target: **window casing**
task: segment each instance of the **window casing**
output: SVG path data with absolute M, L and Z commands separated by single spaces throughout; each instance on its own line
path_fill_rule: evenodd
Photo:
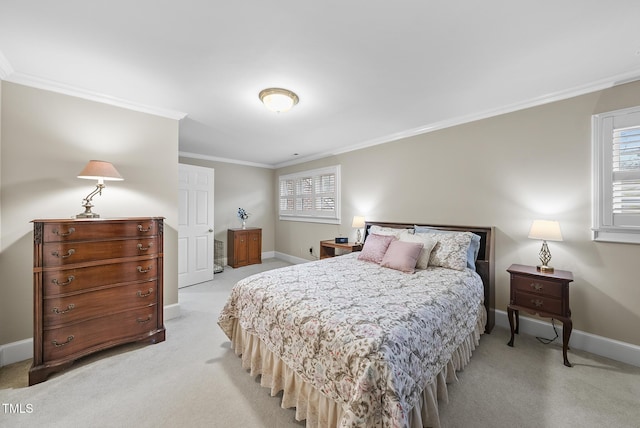
M 299 221 L 340 224 L 340 165 L 284 175 L 279 177 L 279 220 Z
M 593 192 L 593 239 L 597 241 L 632 243 L 640 243 L 640 107 L 636 107 L 594 115 L 592 120 L 593 130 Z

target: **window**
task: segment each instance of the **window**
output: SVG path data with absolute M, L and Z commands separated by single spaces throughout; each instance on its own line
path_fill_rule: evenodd
M 597 241 L 640 243 L 640 107 L 593 115 L 593 139 L 594 189 L 593 208 L 593 239 Z
M 280 220 L 302 221 L 340 224 L 340 165 L 285 175 L 279 177 L 279 216 Z

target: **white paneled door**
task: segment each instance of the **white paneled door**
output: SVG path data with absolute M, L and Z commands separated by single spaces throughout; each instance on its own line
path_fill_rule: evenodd
M 178 270 L 179 288 L 192 285 L 213 279 L 214 269 L 214 169 L 182 164 L 179 164 L 179 200 L 178 255 Z

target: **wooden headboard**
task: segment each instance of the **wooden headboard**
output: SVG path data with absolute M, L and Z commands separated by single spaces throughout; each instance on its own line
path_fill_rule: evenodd
M 468 231 L 481 236 L 480 245 L 478 257 L 476 261 L 476 271 L 482 279 L 484 287 L 484 303 L 487 313 L 487 322 L 485 326 L 485 332 L 490 333 L 495 324 L 495 277 L 494 254 L 494 227 L 476 227 L 452 225 L 434 225 L 415 223 L 366 222 L 365 227 L 365 240 L 369 233 L 369 230 L 372 225 L 377 225 L 383 227 L 413 229 L 415 225 L 422 226 L 427 226 L 434 229 L 456 231 Z

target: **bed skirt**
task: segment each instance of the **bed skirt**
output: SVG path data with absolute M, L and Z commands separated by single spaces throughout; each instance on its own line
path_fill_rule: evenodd
M 240 326 L 238 320 L 233 319 L 233 328 L 232 347 L 237 355 L 241 356 L 243 368 L 248 369 L 251 376 L 261 375 L 261 385 L 270 389 L 272 397 L 283 391 L 281 408 L 295 408 L 295 416 L 298 421 L 306 420 L 306 426 L 312 428 L 330 428 L 339 427 L 342 416 L 342 409 L 340 404 L 324 396 L 311 385 L 305 382 L 266 347 L 259 338 L 244 331 Z M 462 370 L 470 360 L 472 352 L 478 344 L 486 322 L 486 310 L 481 304 L 475 329 L 454 352 L 447 364 L 438 374 L 433 382 L 428 383 L 424 388 L 421 401 L 412 409 L 409 419 L 409 428 L 421 428 L 425 427 L 440 428 L 438 401 L 448 402 L 447 384 L 457 381 L 456 372 Z

